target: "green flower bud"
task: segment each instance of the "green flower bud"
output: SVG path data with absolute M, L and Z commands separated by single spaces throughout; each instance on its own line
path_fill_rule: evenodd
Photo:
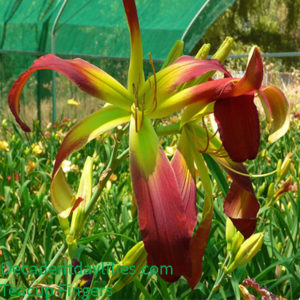
M 275 186 L 273 182 L 269 185 L 267 193 L 267 199 L 271 199 L 270 200 L 273 198 L 274 194 L 275 190 L 274 192 L 274 188 Z
M 222 63 L 223 63 L 229 54 L 232 48 L 233 42 L 234 42 L 233 38 L 229 37 L 226 37 L 226 38 L 218 49 L 216 53 L 212 56 L 213 59 L 217 59 Z
M 279 173 L 280 173 L 279 180 L 280 180 L 286 177 L 287 174 L 290 169 L 291 164 L 291 160 L 292 154 L 290 151 L 285 157 L 283 162 L 282 163 Z
M 264 182 L 263 183 L 260 187 L 259 187 L 257 192 L 257 196 L 261 196 L 264 192 L 266 188 L 266 183 L 267 185 L 266 181 Z
M 118 279 L 112 286 L 112 293 L 118 292 L 120 290 L 131 282 L 137 277 L 140 272 L 142 268 L 147 262 L 147 253 L 144 247 L 143 240 L 142 242 L 137 243 L 134 247 L 130 249 L 123 259 L 119 264 L 113 266 L 113 270 L 111 271 L 110 278 L 111 283 Z
M 234 236 L 237 231 L 235 227 L 230 219 L 231 218 L 227 218 L 226 223 L 226 235 L 227 251 L 229 252 L 231 251 L 232 241 Z
M 184 48 L 184 42 L 180 40 L 177 40 L 169 53 L 167 58 L 163 64 L 164 65 L 160 68 L 162 69 L 173 63 L 175 61 L 181 56 Z
M 232 242 L 231 251 L 230 251 L 232 256 L 233 256 L 237 253 L 240 248 L 240 247 L 244 241 L 244 236 L 238 231 L 237 231 L 234 236 Z
M 262 246 L 264 237 L 262 232 L 254 234 L 245 241 L 243 242 L 238 251 L 232 263 L 227 270 L 227 273 L 230 272 L 234 270 L 238 267 L 243 265 L 247 263 L 258 253 Z
M 280 158 L 277 163 L 277 170 L 276 168 L 277 172 L 277 178 L 279 179 L 281 176 L 281 171 L 282 161 Z
M 199 50 L 195 56 L 196 59 L 206 59 L 209 53 L 211 46 L 211 44 L 207 43 L 209 44 L 203 44 L 201 48 Z
M 8 126 L 7 118 L 6 120 L 5 117 L 2 121 L 2 127 L 5 128 Z
M 77 239 L 80 235 L 83 229 L 84 223 L 86 218 L 85 209 L 91 198 L 92 190 L 92 174 L 93 160 L 91 157 L 87 157 L 83 170 L 80 181 L 79 187 L 77 192 L 76 199 L 80 198 L 84 199 L 75 210 L 73 213 L 72 217 L 70 233 L 69 239 Z

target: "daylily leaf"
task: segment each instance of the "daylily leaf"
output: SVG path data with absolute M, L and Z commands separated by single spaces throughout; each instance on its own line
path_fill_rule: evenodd
M 8 96 L 8 100 L 10 108 L 16 119 L 16 120 L 24 131 L 30 131 L 30 129 L 21 119 L 19 115 L 20 113 L 20 96 L 25 85 L 30 76 L 36 71 L 44 69 L 50 69 L 61 73 L 67 77 L 77 85 L 81 89 L 91 95 L 113 104 L 130 112 L 130 108 L 132 100 L 127 90 L 117 81 L 105 72 L 93 65 L 81 59 L 65 60 L 51 54 L 49 54 L 34 61 L 33 65 L 20 76 L 11 89 Z
M 136 133 L 136 126 L 134 117 L 132 117 L 130 128 L 130 163 L 133 187 L 138 208 L 138 217 L 142 236 L 148 256 L 148 265 L 154 264 L 158 266 L 165 265 L 171 265 L 173 268 L 173 275 L 160 275 L 164 280 L 172 282 L 177 280 L 181 274 L 190 274 L 189 249 L 189 239 L 190 237 L 186 223 L 186 216 L 184 212 L 182 200 L 174 172 L 165 154 L 161 148 L 155 132 L 148 118 L 145 117 L 143 127 Z

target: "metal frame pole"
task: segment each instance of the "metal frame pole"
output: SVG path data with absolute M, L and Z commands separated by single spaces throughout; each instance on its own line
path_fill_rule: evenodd
M 51 53 L 54 54 L 55 54 L 56 50 L 55 36 L 56 32 L 56 28 L 59 20 L 68 1 L 69 0 L 64 0 L 64 1 L 56 17 L 52 27 L 51 34 Z M 52 71 L 52 119 L 53 125 L 56 121 L 56 72 L 54 71 Z

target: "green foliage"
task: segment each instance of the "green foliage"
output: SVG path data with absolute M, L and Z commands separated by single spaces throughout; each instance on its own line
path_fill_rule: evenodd
M 203 39 L 199 42 L 204 43 L 209 42 L 213 45 L 218 45 L 224 40 L 226 36 L 230 36 L 234 38 L 235 44 L 232 54 L 236 54 L 247 53 L 250 47 L 254 44 L 258 45 L 263 52 L 291 52 L 300 51 L 300 36 L 299 32 L 300 22 L 300 0 L 281 1 L 275 0 L 255 0 L 249 1 L 241 0 L 237 0 L 233 6 L 225 11 L 208 30 Z M 277 63 L 282 60 L 281 72 L 294 67 L 300 67 L 299 57 L 294 58 L 284 58 L 276 59 Z M 193 50 L 194 55 L 199 47 L 199 43 Z M 273 63 L 275 59 L 269 59 L 268 62 Z
M 46 134 L 36 126 L 31 134 L 23 134 L 12 122 L 1 128 L 1 140 L 6 140 L 10 147 L 6 150 L 0 150 L 0 168 L 1 172 L 0 185 L 0 263 L 5 261 L 13 265 L 34 265 L 39 266 L 50 263 L 61 247 L 64 237 L 55 213 L 49 201 L 48 191 L 51 179 L 52 164 L 62 138 L 73 123 L 64 122 L 57 124 L 55 129 L 49 127 Z M 240 299 L 238 286 L 248 275 L 277 296 L 281 295 L 289 299 L 297 299 L 300 295 L 300 242 L 299 238 L 300 228 L 300 191 L 298 182 L 300 177 L 300 156 L 299 123 L 292 122 L 290 131 L 274 145 L 262 144 L 260 153 L 255 161 L 249 161 L 248 169 L 251 174 L 262 174 L 276 169 L 278 159 L 284 159 L 283 154 L 293 149 L 289 170 L 282 180 L 274 175 L 264 178 L 257 178 L 252 180 L 261 205 L 256 232 L 264 232 L 264 243 L 261 251 L 246 265 L 235 270 L 232 275 L 227 275 L 212 299 Z M 108 263 L 118 263 L 134 244 L 141 239 L 134 205 L 132 201 L 132 192 L 128 167 L 128 160 L 125 160 L 104 189 L 78 243 L 77 256 L 84 265 L 99 266 L 105 270 Z M 184 278 L 173 284 L 165 282 L 155 275 L 141 275 L 118 293 L 112 295 L 110 299 L 206 299 L 211 291 L 220 268 L 227 254 L 225 238 L 225 216 L 223 212 L 223 201 L 227 186 L 225 174 L 214 166 L 208 158 L 207 162 L 214 173 L 214 215 L 210 237 L 203 261 L 203 277 L 192 292 Z M 78 185 L 80 170 L 83 166 L 85 156 L 90 155 L 94 157 L 95 164 L 93 172 L 95 184 L 109 159 L 115 142 L 114 133 L 107 133 L 104 141 L 96 140 L 87 145 L 84 149 L 72 155 L 70 159 L 72 167 L 68 174 L 68 179 L 74 186 Z M 0 281 L 1 285 L 8 280 L 10 286 L 27 288 L 39 277 L 36 275 L 1 277 Z M 59 276 L 50 275 L 37 285 L 40 287 L 67 283 L 67 277 L 63 275 Z M 108 281 L 108 271 L 91 282 L 93 287 L 104 287 Z M 201 212 L 204 191 L 200 184 L 198 191 L 198 207 Z M 128 147 L 126 135 L 120 142 L 120 153 Z M 68 264 L 66 256 L 60 255 L 55 265 Z M 265 140 L 269 130 L 263 126 L 263 140 Z M 35 167 L 29 170 L 30 161 L 35 162 Z M 270 184 L 274 184 L 274 191 L 268 191 Z M 36 145 L 40 145 L 42 152 L 37 151 Z M 0 295 L 6 299 L 3 288 Z

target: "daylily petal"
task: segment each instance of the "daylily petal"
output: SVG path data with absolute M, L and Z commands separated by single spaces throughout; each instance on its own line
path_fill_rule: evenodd
M 241 162 L 239 163 L 232 161 L 223 150 L 221 156 L 218 156 L 218 151 L 222 144 L 218 137 L 216 136 L 210 139 L 209 147 L 207 148 L 207 152 L 216 162 L 220 164 L 231 177 L 233 181 L 224 203 L 224 211 L 241 233 L 246 237 L 250 236 L 254 231 L 256 224 L 256 218 L 259 208 L 259 204 L 255 196 L 250 178 L 247 175 L 247 171 Z M 196 140 L 195 146 L 199 147 L 198 151 L 201 151 L 205 146 L 206 141 L 198 137 L 205 136 L 205 129 L 197 125 L 193 124 L 192 126 L 196 135 L 195 142 Z M 247 176 L 244 176 L 236 173 L 242 173 Z
M 238 82 L 236 85 L 236 93 L 231 96 L 236 96 L 240 95 L 244 93 L 247 93 L 252 90 L 257 90 L 260 88 L 263 78 L 263 65 L 261 56 L 259 51 L 257 47 L 255 45 L 251 50 L 250 54 L 249 55 L 249 60 L 245 74 Z
M 133 187 L 138 208 L 138 217 L 142 236 L 148 256 L 148 265 L 154 264 L 158 266 L 165 265 L 171 265 L 173 268 L 173 275 L 160 275 L 165 280 L 171 282 L 175 281 L 179 278 L 181 274 L 189 274 L 191 266 L 189 260 L 189 241 L 190 237 L 186 223 L 186 216 L 184 212 L 182 200 L 174 172 L 164 152 L 160 147 L 158 139 L 149 119 L 145 117 L 143 127 L 136 133 L 135 119 L 132 116 L 130 130 L 130 163 Z
M 225 214 L 229 217 L 237 229 L 247 238 L 254 232 L 256 225 L 256 216 L 258 212 L 259 208 L 258 202 L 253 192 L 245 189 L 235 181 L 232 183 L 224 204 L 224 210 Z
M 105 72 L 93 65 L 81 59 L 65 60 L 51 54 L 49 54 L 34 61 L 33 65 L 23 73 L 19 77 L 12 87 L 8 96 L 8 100 L 10 108 L 15 117 L 16 120 L 24 131 L 30 131 L 30 129 L 20 118 L 20 99 L 22 91 L 29 77 L 36 71 L 44 69 L 50 69 L 61 73 L 67 77 L 81 89 L 89 94 L 113 104 L 130 112 L 130 107 L 132 101 L 128 92 L 121 84 Z
M 174 156 L 171 163 L 172 167 L 174 171 L 179 188 L 180 192 L 183 202 L 185 214 L 188 216 L 187 220 L 187 224 L 190 236 L 193 234 L 195 227 L 197 223 L 197 216 L 198 214 L 196 206 L 196 193 L 195 174 L 194 161 L 191 154 L 190 149 L 190 144 L 188 140 L 184 128 L 180 138 L 178 148 Z
M 264 109 L 269 110 L 265 113 L 269 115 L 272 121 L 272 125 L 271 134 L 268 139 L 270 143 L 274 142 L 284 135 L 287 131 L 289 127 L 290 120 L 289 115 L 289 107 L 288 102 L 281 90 L 273 86 L 270 86 L 260 89 L 258 93 L 262 102 L 265 102 Z
M 98 136 L 104 132 L 109 130 L 121 124 L 129 121 L 130 117 L 129 113 L 116 107 L 112 105 L 107 105 L 107 106 L 94 113 L 76 125 L 72 128 L 64 139 L 59 149 L 57 154 L 52 177 L 53 179 L 60 166 L 62 161 L 75 151 L 80 149 L 87 143 Z
M 210 60 L 201 60 L 188 56 L 183 56 L 178 59 L 172 64 L 158 72 L 156 75 L 157 92 L 158 106 L 162 104 L 164 100 L 176 93 L 176 89 L 183 83 L 194 79 L 210 71 L 220 71 L 228 76 L 230 76 L 229 72 L 225 69 L 219 61 L 214 59 Z M 154 92 L 155 80 L 153 75 L 145 82 L 140 94 L 143 95 L 145 94 L 145 98 L 146 108 L 151 104 L 154 97 Z
M 213 210 L 213 197 L 211 183 L 207 169 L 204 163 L 203 156 L 194 149 L 194 156 L 197 167 L 201 181 L 202 181 L 205 192 L 204 203 L 201 221 L 196 231 L 191 240 L 190 247 L 190 254 L 192 262 L 192 275 L 185 275 L 185 277 L 188 281 L 191 288 L 195 287 L 199 281 L 202 275 L 202 260 L 206 247 L 208 240 L 212 222 Z
M 254 193 L 253 187 L 247 171 L 243 164 L 232 161 L 229 157 L 223 158 L 212 155 L 213 159 L 215 159 L 224 169 L 230 176 L 233 180 L 229 191 L 225 200 L 224 207 L 224 211 L 226 214 L 232 221 L 236 227 L 246 238 L 250 236 L 254 231 L 256 226 L 256 216 L 259 210 L 259 204 L 256 197 Z M 240 175 L 235 172 L 243 173 L 247 176 Z M 226 168 L 227 165 L 230 168 Z
M 140 85 L 144 83 L 143 62 L 143 55 L 141 37 L 139 23 L 136 6 L 134 0 L 123 0 L 123 4 L 125 9 L 127 19 L 130 33 L 131 49 L 131 53 L 129 69 L 128 74 L 128 89 L 133 95 L 135 91 Z M 134 84 L 134 89 L 133 87 Z
M 67 218 L 71 213 L 80 203 L 83 199 L 81 198 L 76 198 L 74 194 L 73 193 L 72 189 L 66 180 L 66 179 L 62 170 L 60 169 L 56 176 L 54 184 L 52 183 L 50 190 L 51 198 L 52 203 L 54 208 L 60 217 L 65 218 Z
M 168 116 L 177 111 L 183 108 L 188 105 L 198 102 L 202 102 L 204 106 L 218 99 L 222 95 L 231 95 L 234 89 L 233 78 L 227 78 L 223 79 L 209 81 L 183 90 L 177 93 L 166 99 L 162 102 L 158 104 L 157 109 L 152 113 L 150 115 L 151 118 L 162 118 Z
M 161 102 L 159 102 L 156 111 L 149 115 L 153 118 L 160 118 L 165 117 L 187 106 L 196 102 L 202 102 L 204 106 L 211 102 L 229 98 L 236 97 L 258 90 L 260 88 L 263 74 L 263 69 L 261 57 L 258 49 L 254 47 L 249 61 L 245 75 L 242 79 L 227 78 L 205 82 L 184 90 L 168 98 Z
M 221 139 L 225 148 L 232 160 L 240 162 L 250 159 L 254 159 L 256 156 L 258 151 L 260 138 L 260 131 L 258 114 L 257 109 L 254 103 L 254 95 L 244 95 L 242 96 L 236 97 L 229 99 L 222 99 L 216 102 L 214 108 L 214 114 L 216 122 L 217 122 Z
M 61 164 L 66 157 L 75 151 L 80 149 L 87 143 L 102 133 L 115 127 L 121 124 L 129 121 L 130 117 L 128 113 L 111 105 L 109 105 L 91 115 L 71 129 L 71 130 L 65 138 L 59 149 L 56 159 L 52 176 L 51 189 L 51 199 L 55 209 L 60 216 L 66 218 L 74 209 L 74 199 L 70 199 L 71 190 L 61 170 Z M 80 198 L 83 201 L 82 194 L 81 193 Z

